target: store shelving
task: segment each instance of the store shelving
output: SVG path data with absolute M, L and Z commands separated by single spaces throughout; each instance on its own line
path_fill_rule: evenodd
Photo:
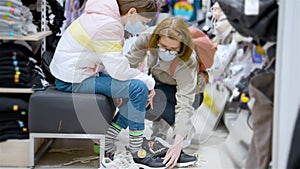
M 32 41 L 37 41 L 41 40 L 47 36 L 52 34 L 52 32 L 50 31 L 45 31 L 41 32 L 37 32 L 37 33 L 25 36 L 0 36 L 0 40 L 17 40 Z
M 33 166 L 30 159 L 30 154 L 32 154 L 31 149 L 32 144 L 30 139 L 19 140 L 17 139 L 11 139 L 4 142 L 0 142 L 0 168 L 6 167 L 9 168 L 32 168 Z M 24 36 L 0 36 L 0 40 L 11 40 L 32 41 L 41 41 L 41 55 L 46 49 L 45 38 L 53 33 L 47 30 L 46 23 L 46 0 L 41 0 L 41 6 L 42 10 L 41 19 L 41 31 L 30 35 Z M 35 92 L 30 88 L 14 88 L 0 87 L 0 94 L 11 93 L 9 94 L 14 94 L 27 95 Z M 43 143 L 45 139 L 34 139 L 35 144 L 34 151 L 35 153 Z

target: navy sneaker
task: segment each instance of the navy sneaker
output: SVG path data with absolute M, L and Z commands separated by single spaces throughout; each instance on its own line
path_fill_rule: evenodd
M 194 165 L 197 161 L 197 157 L 190 155 L 187 154 L 182 151 L 181 152 L 181 153 L 176 165 L 176 167 L 185 167 Z
M 148 140 L 145 138 L 144 137 L 143 144 L 143 145 L 147 144 L 149 146 L 144 146 L 149 148 L 148 152 L 153 153 L 151 154 L 155 157 L 157 157 L 161 158 L 166 156 L 167 151 L 171 145 L 165 141 L 160 138 L 157 138 L 153 140 Z M 197 161 L 197 157 L 190 155 L 186 154 L 185 152 L 181 151 L 181 153 L 176 165 L 176 167 L 185 167 L 194 165 Z
M 166 169 L 165 165 L 163 163 L 163 159 L 162 159 L 159 157 L 154 157 L 148 150 L 150 149 L 146 146 L 148 145 L 143 145 L 141 149 L 139 151 L 132 153 L 133 160 L 135 163 L 139 168 L 160 169 Z M 129 151 L 127 147 L 125 147 L 127 151 Z

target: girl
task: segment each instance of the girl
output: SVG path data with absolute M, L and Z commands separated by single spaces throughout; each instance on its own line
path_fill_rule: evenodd
M 134 33 L 143 31 L 145 24 L 152 19 L 157 11 L 157 5 L 155 0 L 90 0 L 86 2 L 85 13 L 83 14 L 69 26 L 60 39 L 50 66 L 51 73 L 55 76 L 57 89 L 66 92 L 77 92 L 102 94 L 112 98 L 121 98 L 125 100 L 119 108 L 119 110 L 108 130 L 106 135 L 105 144 L 106 156 L 113 158 L 115 151 L 115 147 L 114 143 L 120 131 L 129 127 L 129 150 L 133 156 L 135 162 L 146 166 L 159 168 L 164 166 L 161 159 L 148 156 L 142 153 L 141 148 L 143 136 L 145 112 L 147 104 L 152 106 L 152 99 L 154 95 L 154 86 L 155 82 L 153 78 L 144 74 L 137 70 L 129 67 L 128 60 L 122 54 L 122 48 L 124 28 L 129 32 Z

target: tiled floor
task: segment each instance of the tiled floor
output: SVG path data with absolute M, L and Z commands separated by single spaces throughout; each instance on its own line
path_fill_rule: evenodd
M 71 161 L 75 158 L 82 157 L 97 156 L 93 151 L 93 142 L 90 140 L 75 140 L 63 139 L 59 139 L 54 142 L 51 148 L 41 159 L 38 163 L 35 168 L 39 169 L 44 168 L 98 168 L 98 160 L 84 161 L 72 164 L 73 165 L 62 165 Z M 234 168 L 222 147 L 228 133 L 224 126 L 220 125 L 215 132 L 213 132 L 209 140 L 205 143 L 198 146 L 193 145 L 183 151 L 187 153 L 192 154 L 196 153 L 199 155 L 200 159 L 204 161 L 200 166 L 189 167 L 189 168 L 214 169 L 225 169 Z M 121 132 L 117 145 L 119 150 L 124 149 L 124 145 L 128 144 L 128 131 L 126 130 Z M 145 136 L 148 137 L 150 136 L 152 132 L 150 128 L 151 122 L 147 121 L 146 124 Z M 170 140 L 171 131 L 170 129 L 168 139 Z
M 193 138 L 200 138 L 202 144 L 198 145 L 192 145 L 183 150 L 189 154 L 197 154 L 200 158 L 201 163 L 197 166 L 189 167 L 194 169 L 198 168 L 205 169 L 232 169 L 236 168 L 231 161 L 225 148 L 226 139 L 228 135 L 228 132 L 224 125 L 221 121 L 217 128 L 213 131 L 215 124 L 219 119 L 216 115 L 211 115 L 208 111 L 198 110 L 199 113 L 195 113 L 195 117 L 191 119 L 197 119 L 192 122 L 197 129 L 196 130 L 197 135 Z M 69 162 L 74 160 L 74 158 L 97 156 L 93 151 L 93 141 L 89 140 L 79 140 L 59 139 L 54 142 L 49 152 L 44 155 L 37 164 L 35 168 L 39 169 L 46 168 L 99 168 L 99 160 L 83 161 L 77 161 L 77 163 L 69 165 L 65 165 Z M 128 145 L 128 130 L 123 130 L 118 137 L 117 146 L 120 151 L 124 150 L 124 145 Z M 148 139 L 152 133 L 151 126 L 152 122 L 146 120 L 146 126 L 144 134 Z M 172 142 L 172 129 L 169 129 L 168 134 L 167 141 Z

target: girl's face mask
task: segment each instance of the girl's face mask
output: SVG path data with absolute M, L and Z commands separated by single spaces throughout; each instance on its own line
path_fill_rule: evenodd
M 127 16 L 127 21 L 125 25 L 124 29 L 133 35 L 134 35 L 138 34 L 142 32 L 147 28 L 146 23 L 150 22 L 152 20 L 147 18 L 146 18 L 140 15 L 141 14 L 134 13 L 136 14 L 133 14 L 129 16 Z
M 126 25 L 125 26 L 125 30 L 134 35 L 138 34 L 142 32 L 146 29 L 146 26 L 141 23 L 143 22 L 139 21 L 138 21 L 134 24 L 131 23 L 131 21 L 127 21 Z

